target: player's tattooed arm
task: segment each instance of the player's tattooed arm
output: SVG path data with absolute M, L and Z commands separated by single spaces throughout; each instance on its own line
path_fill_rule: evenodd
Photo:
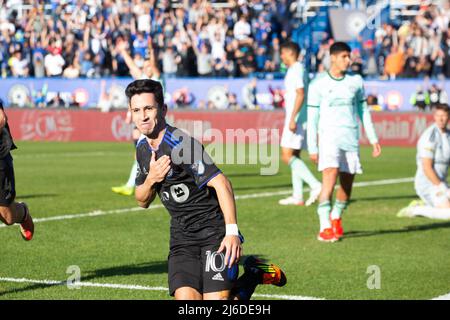
M 225 251 L 225 260 L 229 267 L 238 262 L 242 254 L 241 242 L 238 235 L 236 208 L 233 190 L 230 182 L 225 175 L 221 173 L 209 181 L 207 185 L 215 189 L 219 202 L 219 204 L 224 216 L 225 224 L 229 226 L 234 226 L 235 232 L 227 233 L 224 238 L 218 251 L 219 252 Z M 226 228 L 230 230 L 234 228 Z
M 165 178 L 170 169 L 170 165 L 171 161 L 169 157 L 165 155 L 157 160 L 155 158 L 155 152 L 153 152 L 151 157 L 150 164 L 150 169 L 148 174 L 143 184 L 136 187 L 135 193 L 135 197 L 138 203 L 138 205 L 144 208 L 148 208 L 151 203 L 152 203 L 156 196 L 156 187 L 158 183 L 162 182 Z

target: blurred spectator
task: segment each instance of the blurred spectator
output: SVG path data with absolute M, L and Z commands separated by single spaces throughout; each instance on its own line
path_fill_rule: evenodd
M 17 77 L 27 77 L 29 74 L 28 61 L 24 59 L 23 59 L 21 51 L 17 50 L 10 59 L 8 63 L 11 69 L 12 76 Z
M 391 47 L 391 51 L 389 55 L 386 57 L 385 64 L 385 69 L 384 71 L 385 75 L 391 79 L 394 79 L 403 72 L 404 63 L 405 57 L 404 59 L 403 49 L 398 49 L 400 48 L 396 45 L 395 45 Z
M 448 96 L 444 89 L 443 91 L 437 84 L 432 84 L 432 85 L 429 90 L 430 109 L 433 109 L 436 105 L 441 104 L 448 104 Z
M 59 91 L 49 102 L 48 100 L 47 107 L 51 107 L 55 108 L 64 107 L 66 103 L 65 102 L 61 97 Z
M 257 81 L 254 77 L 248 84 L 243 87 L 242 91 L 242 95 L 245 107 L 250 110 L 255 110 L 259 109 L 257 98 Z
M 60 53 L 60 50 L 57 48 L 52 48 L 50 52 L 45 57 L 44 63 L 47 77 L 57 77 L 62 75 L 63 71 L 63 67 L 65 64 L 65 62 Z
M 427 90 L 421 86 L 418 86 L 418 87 L 415 93 L 411 96 L 410 101 L 411 105 L 417 108 L 421 111 L 425 111 L 425 110 L 430 104 L 430 98 L 429 94 Z
M 227 94 L 228 102 L 228 109 L 233 110 L 240 110 L 241 108 L 237 100 L 237 95 L 233 93 L 228 92 Z

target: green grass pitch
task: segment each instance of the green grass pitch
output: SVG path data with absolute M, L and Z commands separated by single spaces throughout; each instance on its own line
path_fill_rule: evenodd
M 16 174 L 17 200 L 28 202 L 34 218 L 45 218 L 94 212 L 100 210 L 109 214 L 60 220 L 37 222 L 34 240 L 26 244 L 19 235 L 18 226 L 0 228 L 0 299 L 172 299 L 163 288 L 167 287 L 167 260 L 169 236 L 169 216 L 164 208 L 112 213 L 116 209 L 136 208 L 134 198 L 113 194 L 110 188 L 126 181 L 133 159 L 133 149 L 130 143 L 80 143 L 18 142 L 19 149 L 13 152 Z M 244 255 L 254 254 L 283 266 L 289 283 L 284 287 L 258 286 L 254 299 L 309 297 L 328 299 L 430 299 L 450 292 L 450 221 L 433 220 L 422 218 L 396 218 L 396 212 L 416 198 L 412 182 L 355 187 L 351 204 L 344 214 L 344 228 L 346 235 L 342 241 L 333 244 L 317 242 L 318 220 L 315 207 L 281 207 L 277 203 L 281 195 L 237 199 L 239 227 L 245 236 Z M 369 148 L 362 148 L 361 152 L 364 174 L 357 177 L 356 182 L 413 177 L 415 172 L 415 150 L 408 148 L 386 148 L 379 159 L 372 159 Z M 232 181 L 236 195 L 244 195 L 288 190 L 290 186 L 290 173 L 287 166 L 280 164 L 280 172 L 273 176 L 261 176 L 259 165 L 220 165 L 224 172 Z M 50 285 L 47 280 L 65 281 L 72 275 L 66 272 L 69 266 L 80 267 L 82 282 L 121 285 L 125 288 L 89 287 L 70 289 L 65 285 Z M 381 275 L 379 289 L 368 289 L 372 275 L 370 266 L 378 266 Z M 152 290 L 138 290 L 131 285 L 156 289 Z M 38 284 L 32 280 L 45 281 Z

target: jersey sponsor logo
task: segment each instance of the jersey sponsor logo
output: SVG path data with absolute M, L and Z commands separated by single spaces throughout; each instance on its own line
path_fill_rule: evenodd
M 170 192 L 172 196 L 172 197 L 176 202 L 181 203 L 185 202 L 188 199 L 189 195 L 189 188 L 184 184 L 178 184 L 170 187 Z
M 211 269 L 214 273 L 219 273 L 224 271 L 226 266 L 225 265 L 225 258 L 223 253 L 214 252 L 207 250 L 206 253 L 205 253 L 207 257 L 205 267 L 205 272 L 210 272 Z M 218 263 L 217 259 L 221 261 Z M 220 258 L 218 259 L 215 258 Z
M 220 281 L 224 281 L 224 279 L 220 273 L 218 273 L 212 277 L 212 280 Z

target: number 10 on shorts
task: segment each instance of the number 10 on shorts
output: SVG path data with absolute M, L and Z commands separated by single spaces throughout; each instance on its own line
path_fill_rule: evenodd
M 205 253 L 207 257 L 206 261 L 205 272 L 209 272 L 211 270 L 214 272 L 221 272 L 225 270 L 225 266 L 224 255 L 225 254 L 216 252 L 217 251 L 212 252 L 209 250 Z M 216 257 L 219 256 L 221 261 L 219 266 L 217 266 L 217 261 Z

